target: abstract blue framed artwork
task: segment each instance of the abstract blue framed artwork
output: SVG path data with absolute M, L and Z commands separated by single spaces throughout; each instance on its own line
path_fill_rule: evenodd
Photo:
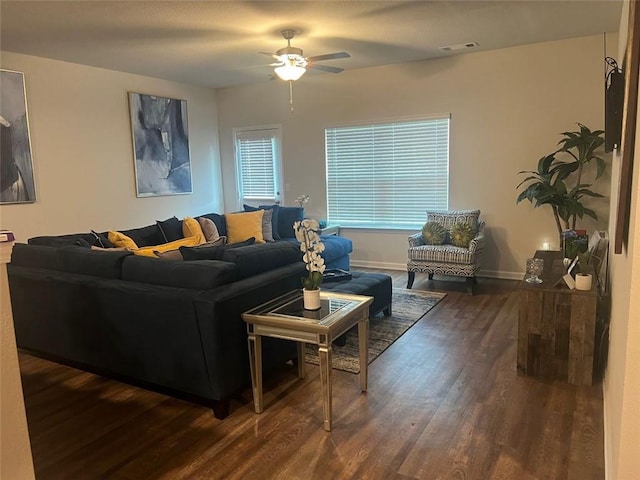
M 20 72 L 0 69 L 0 204 L 25 203 L 32 203 L 36 201 L 35 186 L 27 108 L 24 75 Z
M 129 97 L 132 130 L 137 196 L 141 197 L 167 195 L 188 194 L 192 193 L 192 182 L 187 115 L 187 101 L 130 92 Z

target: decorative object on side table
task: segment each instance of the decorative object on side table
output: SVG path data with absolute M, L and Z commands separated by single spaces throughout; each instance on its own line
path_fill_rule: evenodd
M 562 231 L 563 244 L 562 245 L 563 253 L 565 258 L 574 258 L 581 253 L 587 252 L 589 245 L 589 238 L 586 230 L 575 230 L 571 229 Z
M 320 308 L 320 285 L 323 280 L 323 275 L 325 268 L 324 260 L 320 255 L 325 248 L 317 232 L 319 228 L 318 222 L 313 219 L 303 219 L 305 220 L 295 222 L 293 227 L 295 232 L 296 239 L 300 242 L 300 248 L 303 253 L 303 261 L 305 262 L 308 275 L 302 279 L 304 304 L 304 308 L 310 310 L 316 310 Z
M 540 278 L 543 272 L 544 266 L 544 260 L 540 258 L 528 258 L 527 261 L 527 275 L 526 282 L 531 283 L 542 283 L 542 279 Z

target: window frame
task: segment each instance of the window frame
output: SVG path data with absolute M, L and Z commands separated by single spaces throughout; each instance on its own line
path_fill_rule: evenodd
M 426 115 L 397 117 L 372 120 L 357 121 L 345 123 L 338 123 L 324 126 L 326 185 L 327 196 L 326 194 L 327 204 L 326 209 L 328 222 L 338 224 L 345 228 L 368 230 L 383 230 L 396 231 L 401 230 L 412 231 L 420 227 L 424 224 L 428 207 L 424 207 L 421 218 L 411 222 L 392 224 L 371 221 L 358 224 L 351 224 L 343 219 L 331 217 L 330 206 L 330 166 L 328 146 L 328 131 L 334 129 L 360 127 L 387 126 L 395 124 L 408 123 L 435 120 L 447 120 L 446 165 L 444 170 L 446 173 L 445 196 L 444 194 L 445 204 L 437 208 L 439 210 L 448 210 L 450 201 L 450 185 L 451 181 L 450 177 L 451 147 L 451 113 L 443 113 Z
M 237 127 L 232 129 L 233 143 L 234 161 L 236 177 L 236 187 L 237 197 L 240 203 L 255 204 L 261 204 L 269 202 L 280 203 L 282 196 L 282 181 L 283 177 L 282 172 L 282 126 L 279 124 L 269 124 L 244 127 Z M 262 131 L 271 131 L 275 132 L 270 136 L 273 140 L 273 147 L 274 197 L 253 196 L 249 197 L 244 196 L 242 167 L 239 149 L 238 148 L 239 134 L 246 132 L 259 132 Z

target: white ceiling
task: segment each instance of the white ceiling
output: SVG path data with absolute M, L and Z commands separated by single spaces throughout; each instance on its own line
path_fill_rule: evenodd
M 0 0 L 0 48 L 4 51 L 16 52 L 211 87 L 221 87 L 267 81 L 271 73 L 270 58 L 257 52 L 272 52 L 287 45 L 279 32 L 287 27 L 299 32 L 291 44 L 303 49 L 306 57 L 346 50 L 352 58 L 322 62 L 345 70 L 452 55 L 460 52 L 443 52 L 438 47 L 475 41 L 480 45 L 470 52 L 618 31 L 622 2 L 618 0 L 590 0 L 428 1 L 424 0 L 402 1 L 104 1 L 97 0 L 62 1 Z M 307 74 L 333 75 L 314 71 Z

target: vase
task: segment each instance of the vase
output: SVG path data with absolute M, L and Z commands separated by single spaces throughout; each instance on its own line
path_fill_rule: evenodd
M 304 309 L 309 310 L 316 310 L 320 309 L 320 288 L 313 290 L 308 290 L 303 288 L 303 301 Z
M 592 274 L 585 274 L 577 273 L 575 279 L 576 290 L 582 290 L 586 291 L 591 290 L 592 282 Z

